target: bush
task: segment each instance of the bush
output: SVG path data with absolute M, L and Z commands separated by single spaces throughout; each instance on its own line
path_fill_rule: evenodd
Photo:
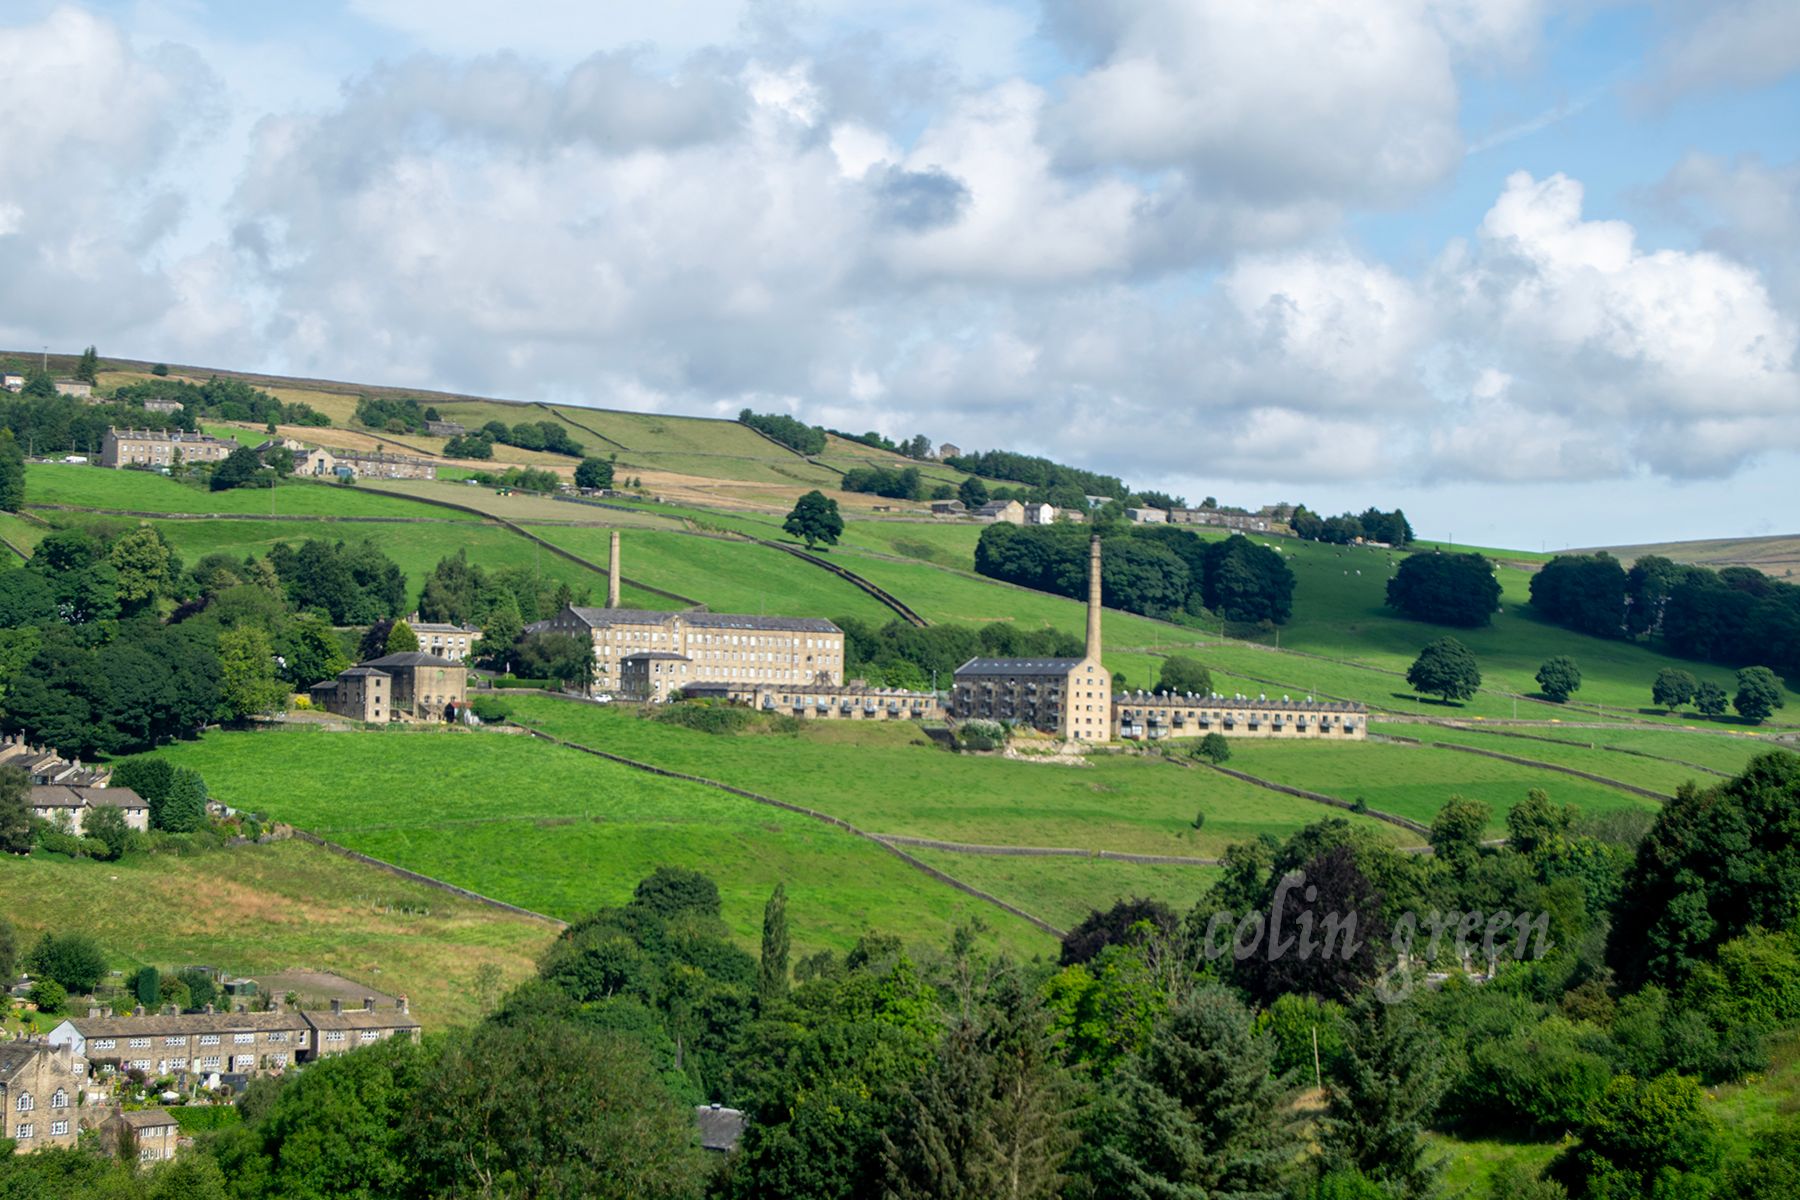
M 1194 757 L 1206 760 L 1216 765 L 1228 761 L 1231 756 L 1231 748 L 1228 739 L 1222 734 L 1215 731 L 1205 734 L 1193 748 L 1191 753 Z
M 1004 745 L 1007 735 L 1005 727 L 997 722 L 985 720 L 972 720 L 961 723 L 957 730 L 957 744 L 961 749 L 973 751 L 990 751 Z
M 664 705 L 653 712 L 653 720 L 716 735 L 732 735 L 742 733 L 752 725 L 755 715 L 750 709 L 732 704 L 707 701 L 686 701 Z
M 66 1007 L 68 994 L 64 986 L 52 979 L 39 979 L 33 983 L 26 998 L 36 1006 L 39 1012 L 48 1015 L 59 1015 Z
M 71 993 L 82 994 L 91 992 L 106 975 L 106 961 L 98 943 L 89 935 L 77 932 L 54 934 L 46 932 L 40 938 L 26 959 L 26 967 L 33 975 L 55 981 Z
M 494 724 L 503 723 L 511 719 L 512 711 L 511 706 L 498 697 L 486 695 L 475 695 L 469 699 L 468 706 L 475 716 L 485 723 Z

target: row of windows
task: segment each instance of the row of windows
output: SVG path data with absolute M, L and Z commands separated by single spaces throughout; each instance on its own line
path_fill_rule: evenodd
M 95 1052 L 115 1050 L 117 1045 L 117 1038 L 97 1038 L 92 1040 L 91 1047 Z M 128 1048 L 133 1049 L 148 1049 L 154 1040 L 147 1035 L 128 1038 Z M 221 1034 L 194 1034 L 200 1046 L 215 1046 L 221 1044 Z M 232 1035 L 233 1044 L 250 1045 L 256 1042 L 257 1034 L 253 1032 L 239 1032 Z M 188 1040 L 187 1035 L 166 1035 L 163 1040 L 165 1047 L 186 1047 Z M 287 1043 L 288 1031 L 268 1031 L 263 1035 L 270 1043 Z M 297 1040 L 304 1042 L 303 1032 Z
M 18 1124 L 15 1135 L 16 1140 L 21 1142 L 33 1139 L 36 1135 L 34 1123 L 29 1122 Z M 66 1136 L 69 1132 L 69 1124 L 67 1120 L 57 1120 L 50 1123 L 49 1136 L 56 1137 Z
M 20 1112 L 26 1112 L 34 1110 L 36 1106 L 35 1098 L 28 1092 L 21 1092 L 17 1098 L 16 1105 L 16 1110 Z M 51 1098 L 50 1105 L 51 1109 L 62 1109 L 69 1107 L 69 1100 L 66 1092 L 59 1088 Z

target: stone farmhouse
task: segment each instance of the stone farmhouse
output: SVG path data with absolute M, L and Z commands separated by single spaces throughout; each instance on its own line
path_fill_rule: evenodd
M 297 456 L 294 474 L 316 477 L 431 480 L 436 478 L 436 465 L 428 459 L 411 456 L 341 450 L 331 451 L 314 447 Z
M 109 428 L 104 436 L 100 464 L 109 468 L 136 467 L 167 468 L 199 462 L 219 462 L 239 447 L 239 443 L 202 434 L 177 431 L 120 429 Z
M 102 808 L 120 809 L 128 828 L 140 831 L 149 830 L 149 804 L 130 788 L 88 787 L 51 784 L 31 786 L 29 804 L 33 815 L 42 818 L 67 831 L 86 834 L 90 814 Z
M 966 505 L 960 500 L 956 499 L 933 501 L 930 506 L 931 513 L 935 516 L 962 516 L 967 510 Z
M 135 1145 L 137 1161 L 146 1165 L 173 1159 L 178 1149 L 179 1125 L 165 1109 L 153 1108 L 144 1110 L 117 1112 L 100 1125 L 101 1143 L 116 1155 L 128 1136 Z
M 328 712 L 366 722 L 455 720 L 466 704 L 467 669 L 464 663 L 421 651 L 395 653 L 363 662 L 309 688 L 312 703 Z
M 808 719 L 878 720 L 941 720 L 945 712 L 936 692 L 870 687 L 857 680 L 843 685 L 812 684 L 806 685 L 741 684 L 702 682 L 687 685 L 681 692 L 689 699 L 720 699 L 743 704 L 758 710 Z
M 977 508 L 973 514 L 977 519 L 989 522 L 1003 522 L 1019 525 L 1025 524 L 1025 508 L 1021 503 L 1015 500 L 991 501 Z
M 1167 510 L 1147 507 L 1139 508 L 1133 508 L 1125 509 L 1125 515 L 1131 522 L 1139 524 L 1158 524 L 1167 523 L 1170 515 Z
M 426 431 L 429 435 L 449 438 L 463 435 L 466 431 L 465 426 L 459 422 L 442 420 L 426 420 Z
M 1177 509 L 1170 512 L 1169 519 L 1175 523 L 1201 525 L 1224 528 L 1243 533 L 1275 533 L 1273 518 L 1240 511 L 1201 508 L 1197 509 Z
M 1101 542 L 1096 535 L 1090 543 L 1086 652 L 1082 658 L 1019 659 L 975 657 L 956 669 L 950 710 L 958 719 L 1014 720 L 1070 741 L 1101 742 L 1111 741 L 1111 677 L 1101 661 Z
M 48 1041 L 24 1041 L 0 1042 L 0 1137 L 13 1139 L 18 1153 L 28 1153 L 47 1148 L 74 1148 L 80 1130 L 78 1112 L 79 1097 L 86 1083 L 87 1063 L 69 1047 Z
M 93 384 L 81 380 L 59 379 L 54 381 L 54 386 L 57 394 L 82 399 L 90 399 L 93 394 Z
M 940 460 L 948 459 L 961 456 L 963 450 L 958 446 L 952 443 L 944 442 L 938 447 L 937 456 Z

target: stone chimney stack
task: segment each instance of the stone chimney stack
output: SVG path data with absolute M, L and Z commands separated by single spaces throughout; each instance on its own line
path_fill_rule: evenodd
M 371 997 L 364 997 L 364 1011 L 373 1012 L 375 1008 L 375 1000 Z
M 340 1014 L 342 1010 L 342 1002 L 340 998 L 333 998 L 330 1003 L 331 1011 L 334 1014 Z
M 1102 596 L 1101 573 L 1101 546 L 1099 534 L 1091 537 L 1089 570 L 1086 657 L 1089 661 L 1100 662 L 1102 649 Z
M 409 1004 L 408 997 L 400 994 L 397 998 L 397 1009 L 399 1013 L 404 1014 L 409 1013 Z
M 620 577 L 621 563 L 620 532 L 616 529 L 611 532 L 608 580 L 608 608 L 616 609 L 620 607 Z

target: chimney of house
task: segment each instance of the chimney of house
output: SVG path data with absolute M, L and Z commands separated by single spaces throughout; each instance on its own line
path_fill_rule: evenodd
M 620 571 L 621 565 L 620 532 L 616 529 L 611 532 L 608 580 L 608 607 L 615 609 L 620 606 Z
M 408 997 L 403 994 L 397 997 L 397 1009 L 399 1013 L 404 1014 L 409 1013 L 409 1004 Z
M 102 1011 L 98 1005 L 89 1005 L 87 1016 L 91 1019 L 97 1019 L 102 1015 Z
M 330 1003 L 331 1011 L 334 1014 L 340 1014 L 342 1010 L 342 1003 L 340 998 L 333 998 Z
M 373 998 L 364 996 L 364 1011 L 373 1012 L 375 1008 L 375 1002 Z
M 1086 658 L 1097 663 L 1101 658 L 1102 641 L 1102 622 L 1101 547 L 1099 534 L 1091 537 L 1090 549 L 1086 651 Z
M 134 1007 L 132 1015 L 135 1017 L 143 1017 L 145 1014 L 145 1009 L 143 1005 L 139 1004 Z
M 211 1015 L 215 1013 L 215 1004 L 209 1003 L 204 1006 L 204 1014 Z

